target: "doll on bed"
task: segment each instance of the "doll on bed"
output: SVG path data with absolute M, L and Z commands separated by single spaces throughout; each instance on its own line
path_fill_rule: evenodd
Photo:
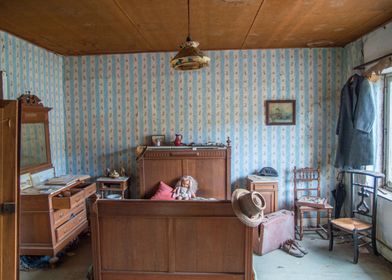
M 183 176 L 176 184 L 173 193 L 172 197 L 178 200 L 188 200 L 196 197 L 197 186 L 198 186 L 197 182 L 193 177 L 189 176 Z

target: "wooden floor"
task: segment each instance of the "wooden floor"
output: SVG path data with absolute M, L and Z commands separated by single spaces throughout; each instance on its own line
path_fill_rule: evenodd
M 66 255 L 61 261 L 54 269 L 49 268 L 47 269 L 41 269 L 33 271 L 20 271 L 20 280 L 85 280 L 87 274 L 88 268 L 92 262 L 91 251 L 91 242 L 90 238 L 85 237 L 80 239 L 79 247 L 75 250 L 70 252 L 70 254 Z
M 392 264 L 381 257 L 377 257 L 372 254 L 361 252 L 358 265 L 352 264 L 352 248 L 350 244 L 336 244 L 333 253 L 328 251 L 328 241 L 320 239 L 320 236 L 311 234 L 313 235 L 305 235 L 303 243 L 310 252 L 303 258 L 295 258 L 280 250 L 277 250 L 264 256 L 254 256 L 254 267 L 259 280 L 278 280 L 282 279 L 295 280 L 317 279 L 318 280 L 329 279 L 333 280 L 342 279 L 346 280 L 353 279 L 392 279 Z M 79 248 L 74 251 L 75 256 L 66 256 L 61 264 L 55 269 L 49 269 L 26 272 L 21 272 L 20 276 L 20 280 L 85 280 L 88 267 L 91 262 L 91 248 L 89 239 L 82 239 Z

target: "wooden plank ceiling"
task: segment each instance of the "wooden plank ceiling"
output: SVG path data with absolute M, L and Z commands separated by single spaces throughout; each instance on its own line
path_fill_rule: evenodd
M 187 36 L 187 0 L 17 0 L 1 0 L 0 5 L 0 29 L 20 37 L 59 54 L 70 55 L 162 51 L 175 51 Z M 202 50 L 230 49 L 279 48 L 304 47 L 332 47 L 343 46 L 392 19 L 392 0 L 235 0 L 190 0 L 191 16 L 191 34 L 193 39 L 199 41 Z

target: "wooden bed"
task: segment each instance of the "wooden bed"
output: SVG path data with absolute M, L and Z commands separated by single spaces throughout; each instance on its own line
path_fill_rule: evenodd
M 196 148 L 188 147 L 148 147 L 138 159 L 139 192 L 136 198 L 150 198 L 155 192 L 161 180 L 174 187 L 176 182 L 184 175 L 189 175 L 196 179 L 198 183 L 198 188 L 197 195 L 203 197 L 211 197 L 219 199 L 230 199 L 231 195 L 231 146 L 225 146 L 223 147 L 200 147 Z
M 238 220 L 233 211 L 229 200 L 204 201 L 154 201 L 146 199 L 134 200 L 98 200 L 92 205 L 91 223 L 93 250 L 94 280 L 121 280 L 130 279 L 153 280 L 182 279 L 180 280 L 203 279 L 209 280 L 216 279 L 228 280 L 252 279 L 252 229 L 247 227 Z M 214 190 L 209 190 L 207 184 L 201 184 L 201 193 L 214 193 Z M 211 169 L 204 169 L 204 176 L 211 176 L 215 175 L 213 165 Z M 230 169 L 226 168 L 223 174 L 225 183 Z M 147 187 L 141 196 L 146 196 L 152 189 Z M 145 177 L 150 179 L 148 169 L 144 169 Z M 161 173 L 168 171 L 162 167 Z M 227 193 L 223 191 L 222 196 L 226 197 Z M 218 164 L 227 164 L 226 160 Z
M 246 279 L 251 279 L 252 271 L 252 229 L 245 226 L 237 219 L 233 212 L 229 201 L 161 201 L 139 200 L 99 200 L 93 205 L 92 218 L 92 238 L 93 244 L 94 274 L 95 280 L 114 280 L 137 279 L 145 280 L 156 279 L 179 279 L 183 280 L 198 279 L 229 279 L 233 280 Z

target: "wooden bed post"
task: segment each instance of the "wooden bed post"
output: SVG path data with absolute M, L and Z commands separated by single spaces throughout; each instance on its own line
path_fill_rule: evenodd
M 231 192 L 232 194 L 231 185 L 231 141 L 229 137 L 228 136 L 226 143 L 227 141 L 227 145 L 226 162 L 226 166 L 227 170 L 226 175 L 227 184 L 226 193 L 226 199 L 231 200 Z

